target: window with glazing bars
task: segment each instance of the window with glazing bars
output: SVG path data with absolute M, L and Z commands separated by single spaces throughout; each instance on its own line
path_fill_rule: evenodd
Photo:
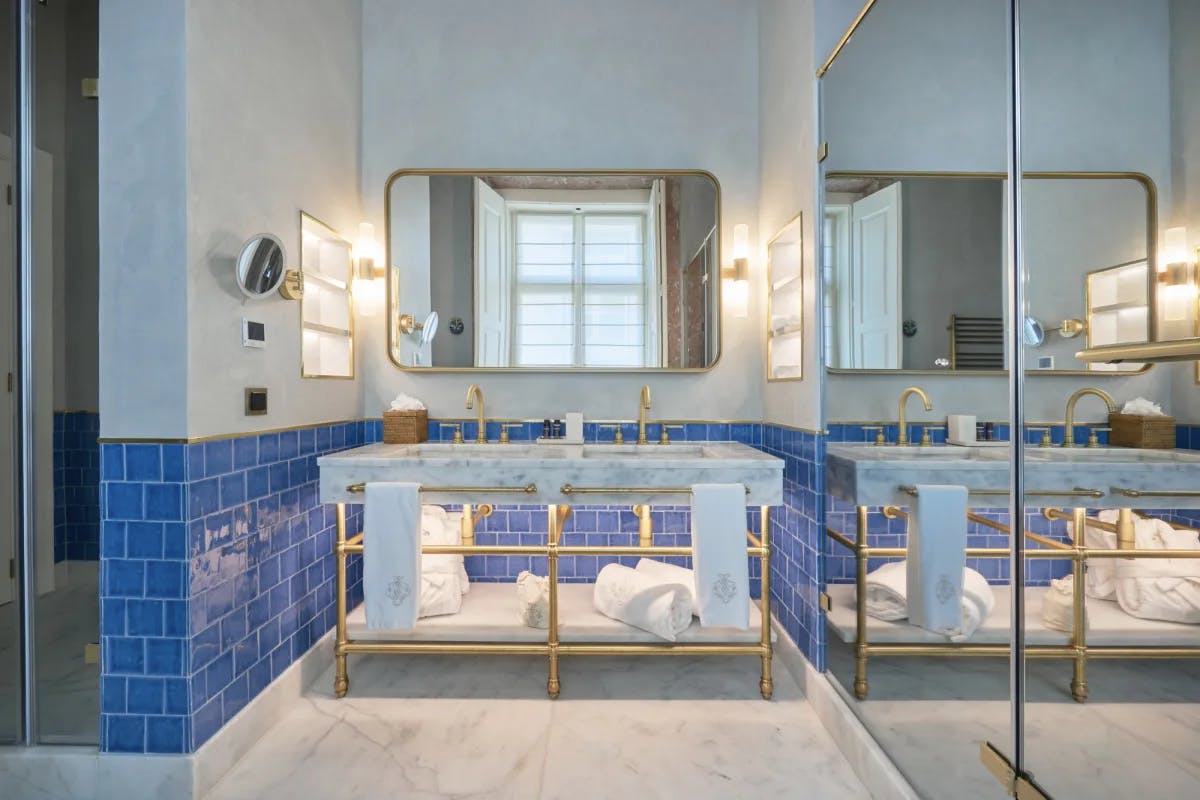
M 655 272 L 648 254 L 648 212 L 581 211 L 573 205 L 562 210 L 517 211 L 512 215 L 514 279 L 512 326 L 512 365 L 522 367 L 642 367 L 652 362 L 654 342 L 653 322 L 656 317 Z

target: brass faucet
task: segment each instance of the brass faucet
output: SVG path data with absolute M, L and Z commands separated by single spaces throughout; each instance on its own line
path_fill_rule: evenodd
M 1072 394 L 1067 402 L 1065 418 L 1064 439 L 1062 447 L 1067 448 L 1076 446 L 1074 440 L 1074 424 L 1075 406 L 1079 399 L 1086 395 L 1095 395 L 1104 401 L 1110 414 L 1117 411 L 1116 405 L 1112 397 L 1102 390 L 1092 387 L 1085 387 Z
M 899 396 L 898 421 L 899 432 L 896 446 L 905 446 L 909 444 L 909 439 L 907 431 L 906 404 L 909 397 L 914 394 L 918 395 L 923 402 L 926 411 L 932 411 L 932 405 L 926 393 L 917 386 L 907 387 Z
M 648 443 L 646 432 L 647 416 L 647 412 L 651 405 L 651 394 L 649 385 L 644 385 L 641 389 L 639 403 L 638 432 L 637 444 L 644 445 Z
M 478 384 L 473 384 L 468 387 L 466 398 L 466 409 L 470 410 L 473 409 L 473 398 L 478 399 L 477 420 L 477 433 L 476 442 L 482 444 L 487 442 L 485 409 L 483 393 Z

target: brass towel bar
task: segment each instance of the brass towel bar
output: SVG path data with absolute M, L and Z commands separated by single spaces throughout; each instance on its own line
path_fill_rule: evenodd
M 424 493 L 481 493 L 485 494 L 502 493 L 536 494 L 538 489 L 536 484 L 531 483 L 524 486 L 514 487 L 465 487 L 449 486 L 445 487 L 423 486 L 419 490 Z M 365 493 L 366 483 L 356 483 L 346 486 L 346 492 L 354 494 L 360 494 Z
M 1200 497 L 1200 490 L 1138 490 L 1119 487 L 1111 487 L 1111 491 L 1116 494 L 1131 498 L 1152 497 Z
M 1077 487 L 1070 490 L 1031 490 L 1024 492 L 1025 496 L 1061 496 L 1101 498 L 1105 496 L 1105 492 L 1099 489 L 1081 488 Z M 1008 496 L 1011 492 L 1006 489 L 968 489 L 968 494 L 983 496 Z M 915 497 L 919 495 L 917 487 L 909 485 L 902 485 L 897 488 L 905 494 Z
M 561 494 L 569 496 L 576 494 L 691 494 L 693 490 L 689 487 L 577 487 L 567 483 L 560 488 Z M 747 485 L 745 492 L 748 496 L 751 491 Z

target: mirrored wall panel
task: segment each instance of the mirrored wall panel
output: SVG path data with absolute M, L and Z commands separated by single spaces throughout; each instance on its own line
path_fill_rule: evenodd
M 396 365 L 404 369 L 648 370 L 701 370 L 714 366 L 720 351 L 719 185 L 710 174 L 699 172 L 633 173 L 402 171 L 393 174 L 387 185 L 387 227 L 389 354 Z
M 981 173 L 838 173 L 826 176 L 824 264 L 828 367 L 841 370 L 1000 371 L 1009 363 L 1004 342 L 1004 176 Z M 1025 186 L 1026 314 L 1022 323 L 1029 371 L 1129 372 L 1144 369 L 1143 364 L 1086 364 L 1074 356 L 1086 347 L 1146 341 L 1151 330 L 1154 269 L 1152 239 L 1156 226 L 1156 201 L 1152 184 L 1141 175 L 1096 173 L 1031 174 Z

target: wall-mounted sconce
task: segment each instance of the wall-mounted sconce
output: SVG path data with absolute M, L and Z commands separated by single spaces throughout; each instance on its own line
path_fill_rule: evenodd
M 1174 227 L 1166 230 L 1158 266 L 1158 278 L 1162 295 L 1162 308 L 1163 319 L 1168 322 L 1182 322 L 1191 319 L 1197 295 L 1197 263 L 1200 259 L 1200 247 L 1189 252 L 1186 227 Z
M 749 227 L 745 224 L 734 225 L 733 234 L 732 264 L 721 273 L 725 281 L 724 296 L 735 318 L 746 318 L 748 314 L 749 278 Z
M 383 278 L 387 277 L 384 264 L 380 254 L 373 223 L 361 222 L 359 226 L 358 237 L 354 245 L 353 254 L 355 265 L 355 279 L 353 283 L 353 289 L 357 309 L 363 317 L 375 316 L 382 308 L 384 296 Z

